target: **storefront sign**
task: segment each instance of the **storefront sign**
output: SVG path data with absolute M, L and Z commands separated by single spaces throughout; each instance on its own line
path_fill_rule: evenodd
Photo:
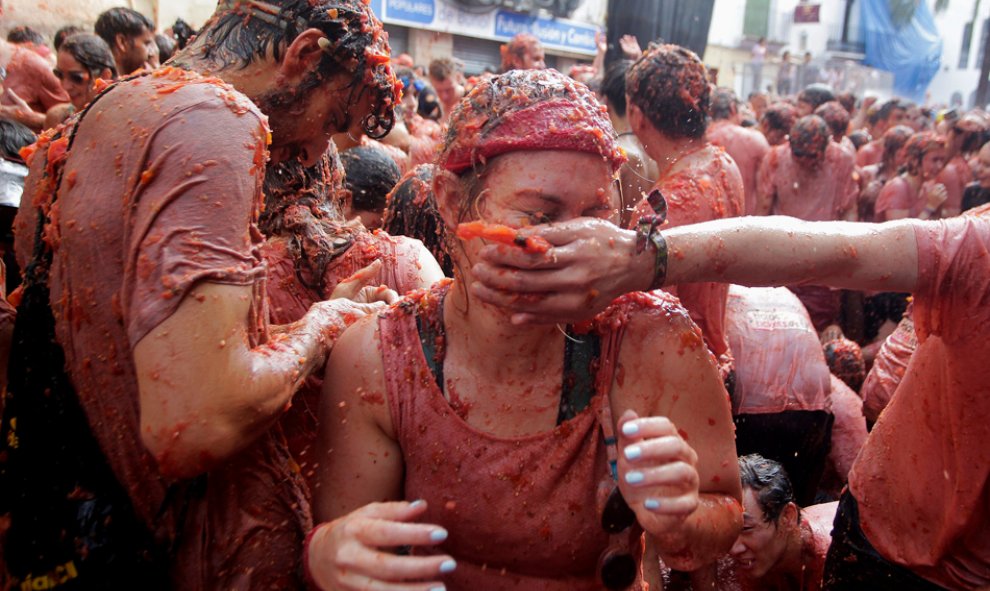
M 596 54 L 595 35 L 599 28 L 591 24 L 567 19 L 551 19 L 499 9 L 479 13 L 466 11 L 454 3 L 443 0 L 371 0 L 371 7 L 383 22 L 448 33 L 501 41 L 506 41 L 519 33 L 532 33 L 548 48 L 589 56 Z
M 794 19 L 795 23 L 820 23 L 820 4 L 800 4 L 795 8 Z

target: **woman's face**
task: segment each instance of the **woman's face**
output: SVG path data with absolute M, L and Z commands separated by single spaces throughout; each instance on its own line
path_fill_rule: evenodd
M 941 149 L 931 149 L 923 157 L 921 163 L 921 171 L 923 180 L 931 180 L 937 176 L 944 166 L 945 162 L 945 152 Z
M 72 55 L 65 51 L 59 51 L 57 55 L 57 65 L 55 73 L 59 79 L 62 87 L 68 95 L 73 106 L 78 110 L 82 109 L 90 100 L 94 94 L 92 77 L 89 71 L 78 62 Z
M 476 205 L 463 220 L 458 220 L 460 204 L 453 199 L 439 198 L 443 216 L 449 224 L 478 219 L 495 224 L 502 224 L 516 228 L 539 224 L 561 222 L 581 217 L 591 217 L 613 221 L 617 220 L 618 190 L 609 165 L 601 156 L 571 151 L 521 151 L 502 155 L 490 161 L 482 181 L 481 193 Z M 475 239 L 460 243 L 469 261 L 476 261 L 475 254 L 483 245 L 483 241 Z

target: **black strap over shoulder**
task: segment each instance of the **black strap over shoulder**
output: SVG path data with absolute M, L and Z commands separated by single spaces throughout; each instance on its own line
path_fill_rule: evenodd
M 600 337 L 593 333 L 576 336 L 569 326 L 565 334 L 564 366 L 561 395 L 556 423 L 558 425 L 574 417 L 589 406 L 595 394 L 595 366 L 600 355 Z M 426 362 L 441 392 L 444 392 L 444 352 L 438 348 L 437 343 L 444 342 L 443 309 L 444 299 L 436 308 L 437 318 L 424 319 L 420 314 L 416 316 L 417 329 Z

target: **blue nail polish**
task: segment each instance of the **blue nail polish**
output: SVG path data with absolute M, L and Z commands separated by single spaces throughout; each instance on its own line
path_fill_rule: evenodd
M 414 501 L 410 504 L 410 508 L 414 509 L 418 509 L 422 507 L 426 504 L 425 500 L 420 499 Z
M 438 586 L 430 589 L 430 591 L 446 591 L 445 587 L 443 586 Z
M 447 530 L 443 529 L 436 529 L 430 533 L 430 540 L 435 543 L 443 542 L 447 539 L 448 535 Z
M 659 509 L 660 505 L 659 500 L 651 498 L 649 498 L 644 501 L 644 507 L 649 510 L 655 510 Z
M 625 448 L 624 453 L 625 457 L 629 460 L 634 460 L 639 459 L 642 455 L 642 449 L 638 446 L 629 446 Z
M 452 572 L 455 570 L 457 565 L 455 560 L 449 559 L 440 564 L 440 572 L 444 574 Z
M 643 482 L 645 478 L 643 473 L 639 471 L 631 471 L 626 474 L 625 478 L 628 484 L 637 484 Z
M 624 435 L 629 436 L 636 436 L 639 432 L 639 427 L 637 423 L 631 422 L 626 422 L 622 427 L 622 431 Z

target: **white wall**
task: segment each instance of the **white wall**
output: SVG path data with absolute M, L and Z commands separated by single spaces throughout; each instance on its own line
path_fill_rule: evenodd
M 968 63 L 965 69 L 958 68 L 964 28 L 971 19 L 976 0 L 951 0 L 949 8 L 941 14 L 936 15 L 935 20 L 943 41 L 942 65 L 929 87 L 929 102 L 934 105 L 949 104 L 953 92 L 962 93 L 964 107 L 969 107 L 969 97 L 976 89 L 979 80 L 982 22 L 990 16 L 990 0 L 981 0 L 970 46 Z

